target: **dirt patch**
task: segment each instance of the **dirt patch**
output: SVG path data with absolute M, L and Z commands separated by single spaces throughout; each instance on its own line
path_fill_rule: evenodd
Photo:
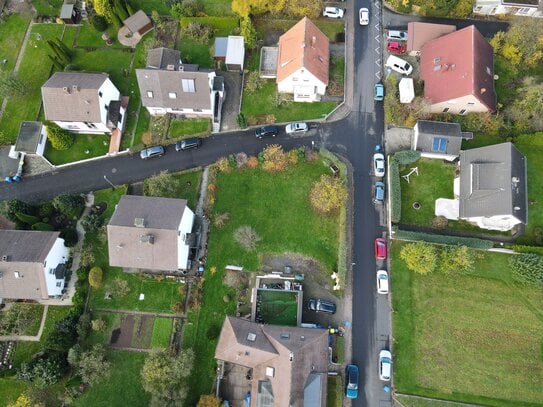
M 264 39 L 264 46 L 276 46 L 278 45 L 279 37 L 285 32 L 282 30 L 267 30 Z
M 223 283 L 228 286 L 235 289 L 242 289 L 248 286 L 249 278 L 246 272 L 229 270 L 226 270 L 225 276 L 223 280 Z
M 134 316 L 130 315 L 126 315 L 123 319 L 121 323 L 121 327 L 113 331 L 111 336 L 110 345 L 116 348 L 125 348 L 130 347 L 132 341 L 133 333 L 135 322 Z
M 273 271 L 284 271 L 285 267 L 290 267 L 293 275 L 298 274 L 304 274 L 304 279 L 311 281 L 323 286 L 329 286 L 331 280 L 330 279 L 327 273 L 318 261 L 310 257 L 295 253 L 287 253 L 280 255 L 276 255 L 264 256 L 261 261 L 262 265 L 262 271 L 269 273 Z
M 154 321 L 154 317 L 145 315 L 146 316 L 135 316 L 135 322 L 133 332 L 132 341 L 130 345 L 133 348 L 146 349 L 150 347 L 153 331 Z

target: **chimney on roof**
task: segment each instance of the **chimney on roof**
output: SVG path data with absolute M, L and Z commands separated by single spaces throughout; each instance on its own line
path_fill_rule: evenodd
M 147 235 L 142 235 L 140 239 L 141 242 L 144 243 L 154 244 L 154 235 L 150 234 L 145 234 Z
M 72 90 L 77 92 L 78 90 L 79 92 L 79 89 L 77 85 L 72 85 Z
M 6 255 L 2 255 L 2 259 L 1 257 L 2 262 L 7 262 L 8 260 L 8 256 Z
M 166 68 L 166 70 L 173 71 L 175 68 L 173 64 L 168 64 Z
M 69 94 L 70 93 L 68 89 L 68 87 L 64 87 L 62 88 L 64 92 Z
M 306 46 L 306 44 L 304 40 L 301 44 L 301 48 L 305 48 Z
M 316 36 L 312 36 L 311 43 L 311 45 L 314 49 L 316 42 Z
M 178 69 L 180 71 L 184 71 L 184 66 L 182 65 L 180 65 Z
M 480 93 L 483 94 L 487 91 L 487 89 L 483 87 L 483 88 L 480 89 Z
M 143 218 L 135 218 L 134 221 L 134 226 L 137 227 L 141 228 L 145 227 L 145 219 Z

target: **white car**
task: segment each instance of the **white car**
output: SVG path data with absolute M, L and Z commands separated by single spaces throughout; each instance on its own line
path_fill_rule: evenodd
M 393 55 L 390 55 L 387 60 L 385 64 L 385 67 L 389 68 L 404 75 L 409 75 L 413 72 L 413 68 L 409 63 L 404 60 Z
M 389 282 L 388 275 L 387 271 L 383 270 L 378 270 L 377 273 L 377 292 L 380 294 L 388 294 L 389 288 Z
M 344 14 L 344 10 L 336 7 L 325 7 L 323 14 L 324 17 L 334 18 L 338 19 L 343 18 Z
M 360 8 L 359 13 L 359 19 L 360 25 L 368 25 L 369 23 L 369 10 L 366 8 Z
M 285 128 L 286 134 L 292 134 L 303 133 L 307 131 L 308 127 L 307 123 L 301 122 L 293 122 L 295 123 L 291 123 L 287 124 Z
M 374 175 L 379 178 L 384 177 L 385 173 L 385 162 L 384 155 L 381 153 L 375 153 L 373 156 L 373 165 Z
M 390 381 L 391 377 L 392 357 L 391 353 L 387 350 L 382 350 L 379 354 L 379 376 L 380 380 L 385 381 Z

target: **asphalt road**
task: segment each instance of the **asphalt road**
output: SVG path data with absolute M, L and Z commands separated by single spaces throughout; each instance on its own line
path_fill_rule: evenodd
M 381 1 L 355 0 L 352 13 L 347 13 L 347 36 L 352 35 L 354 40 L 354 61 L 347 60 L 345 64 L 352 64 L 354 73 L 353 90 L 353 100 L 346 101 L 352 111 L 345 119 L 332 123 L 314 123 L 304 137 L 287 137 L 283 132 L 276 138 L 257 140 L 252 130 L 216 135 L 207 138 L 201 148 L 177 153 L 172 146 L 168 146 L 166 156 L 145 160 L 140 159 L 138 154 L 104 159 L 38 176 L 25 178 L 20 184 L 0 183 L 0 200 L 16 198 L 29 202 L 37 202 L 49 199 L 62 193 L 79 193 L 106 188 L 115 185 L 139 181 L 163 170 L 176 171 L 211 164 L 221 157 L 242 151 L 248 154 L 258 154 L 266 144 L 279 143 L 287 149 L 302 145 L 309 146 L 314 142 L 344 156 L 351 162 L 354 172 L 353 278 L 352 363 L 358 364 L 361 370 L 360 397 L 353 402 L 354 406 L 390 406 L 390 395 L 383 391 L 384 382 L 379 381 L 377 371 L 377 357 L 379 350 L 390 347 L 390 309 L 387 296 L 376 294 L 375 273 L 378 267 L 386 269 L 386 264 L 376 264 L 373 251 L 373 242 L 376 237 L 384 237 L 386 220 L 383 206 L 376 208 L 372 202 L 371 196 L 374 179 L 371 175 L 371 158 L 376 144 L 382 144 L 384 134 L 383 103 L 373 101 L 373 86 L 381 77 L 383 27 L 406 29 L 408 21 L 424 21 L 454 24 L 461 28 L 473 23 L 486 37 L 506 28 L 507 23 L 476 20 L 425 19 L 417 16 L 402 16 L 381 8 Z M 370 25 L 362 28 L 358 23 L 358 10 L 362 6 L 370 9 Z

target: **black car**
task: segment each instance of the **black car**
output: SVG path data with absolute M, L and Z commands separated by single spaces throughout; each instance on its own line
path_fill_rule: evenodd
M 278 135 L 279 130 L 277 126 L 273 125 L 268 125 L 259 127 L 255 130 L 255 134 L 257 138 L 267 137 L 269 136 L 274 137 Z
M 202 139 L 200 138 L 191 138 L 183 140 L 177 142 L 175 146 L 176 150 L 176 151 L 189 150 L 187 149 L 198 148 L 202 143 Z
M 317 312 L 322 312 L 326 313 L 335 314 L 336 310 L 336 306 L 334 303 L 324 300 L 312 298 L 309 301 L 308 306 L 309 310 Z

